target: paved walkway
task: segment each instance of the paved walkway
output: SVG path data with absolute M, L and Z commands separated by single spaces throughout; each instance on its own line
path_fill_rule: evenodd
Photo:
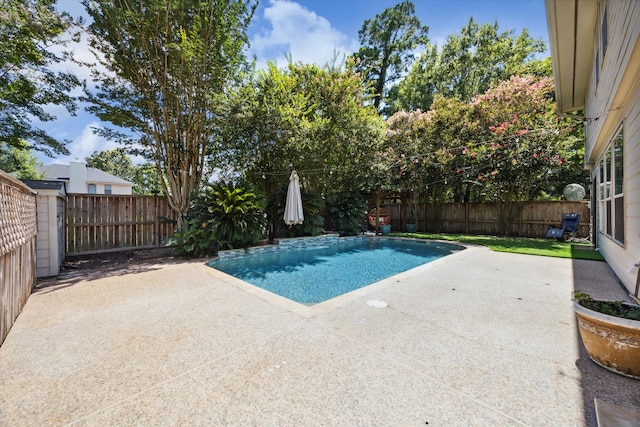
M 640 382 L 614 374 L 589 361 L 580 343 L 570 300 L 573 289 L 587 290 L 595 297 L 625 298 L 625 294 L 605 263 L 495 253 L 485 248 L 471 248 L 379 283 L 368 289 L 315 308 L 306 308 L 249 288 L 196 262 L 149 265 L 120 276 L 95 275 L 63 279 L 34 292 L 0 350 L 0 426 L 84 425 L 89 426 L 209 426 L 213 425 L 300 426 L 364 425 L 381 426 L 595 426 L 594 398 L 640 411 Z M 366 304 L 372 299 L 387 302 L 387 308 L 375 308 Z

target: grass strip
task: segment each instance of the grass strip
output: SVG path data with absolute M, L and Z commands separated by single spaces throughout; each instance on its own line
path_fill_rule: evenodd
M 481 245 L 488 247 L 493 251 L 563 258 L 605 261 L 600 252 L 593 250 L 589 243 L 572 242 L 568 242 L 546 239 L 503 237 L 480 235 L 450 234 L 430 233 L 391 233 L 392 236 L 460 242 Z

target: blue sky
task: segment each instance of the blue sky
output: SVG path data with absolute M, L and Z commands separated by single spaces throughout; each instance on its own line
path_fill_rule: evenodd
M 358 31 L 366 19 L 371 19 L 384 10 L 397 4 L 399 0 L 261 0 L 249 30 L 250 43 L 249 56 L 256 56 L 259 66 L 270 60 L 276 61 L 280 65 L 286 64 L 285 54 L 290 53 L 294 61 L 323 65 L 337 52 L 347 55 L 359 49 Z M 543 0 L 413 0 L 417 15 L 423 25 L 429 26 L 429 37 L 432 43 L 442 46 L 449 34 L 457 33 L 472 16 L 477 23 L 498 22 L 500 31 L 514 30 L 517 35 L 526 27 L 534 38 L 544 40 L 548 45 L 548 34 Z M 97 118 L 83 111 L 79 111 L 76 117 L 69 116 L 62 108 L 49 109 L 59 119 L 43 125 L 54 137 L 71 141 L 67 146 L 71 154 L 53 159 L 38 155 L 39 160 L 44 163 L 66 163 L 77 158 L 83 160 L 95 151 L 116 148 L 115 144 L 93 135 L 91 128 L 102 125 Z M 58 0 L 58 9 L 69 11 L 74 17 L 87 15 L 78 0 Z M 92 58 L 84 42 L 72 47 L 79 57 L 87 59 Z M 89 72 L 74 66 L 64 65 L 73 68 L 81 78 L 89 79 Z

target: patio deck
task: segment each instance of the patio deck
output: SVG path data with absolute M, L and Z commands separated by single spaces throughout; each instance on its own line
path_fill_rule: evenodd
M 172 425 L 303 425 L 488 426 L 519 425 L 542 426 L 595 426 L 594 398 L 640 412 L 640 382 L 604 370 L 589 360 L 581 344 L 571 305 L 571 292 L 577 288 L 598 297 L 625 299 L 625 293 L 605 263 L 497 253 L 484 248 L 473 247 L 377 284 L 373 288 L 314 309 L 296 308 L 259 291 L 253 292 L 198 262 L 174 262 L 146 265 L 120 276 L 100 273 L 63 279 L 36 290 L 0 349 L 0 426 L 86 425 L 91 426 Z M 371 308 L 365 302 L 374 299 L 388 302 L 387 308 Z

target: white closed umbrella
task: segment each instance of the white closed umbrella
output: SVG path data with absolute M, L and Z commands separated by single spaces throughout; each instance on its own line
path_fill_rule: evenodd
M 283 218 L 286 225 L 291 225 L 302 224 L 304 220 L 301 192 L 300 191 L 299 178 L 295 169 L 291 174 L 287 194 L 285 209 Z

